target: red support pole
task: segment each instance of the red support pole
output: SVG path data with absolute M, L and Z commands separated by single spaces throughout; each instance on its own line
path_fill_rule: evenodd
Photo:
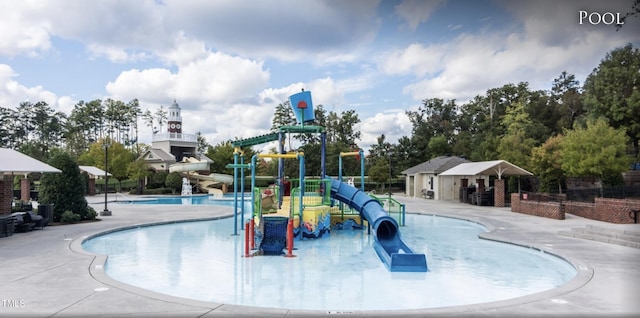
M 255 232 L 254 234 L 255 222 L 253 217 L 252 217 L 249 222 L 249 241 L 250 249 L 253 250 L 255 249 L 255 237 L 254 239 Z
M 248 221 L 245 226 L 245 253 L 244 257 L 251 257 L 249 246 L 249 228 L 250 226 Z
M 295 257 L 297 256 L 292 254 L 294 237 L 293 239 L 293 220 L 291 217 L 287 225 L 287 254 L 285 254 L 285 257 Z

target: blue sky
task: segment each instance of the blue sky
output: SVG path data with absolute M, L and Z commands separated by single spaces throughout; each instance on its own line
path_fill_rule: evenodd
M 354 108 L 362 121 L 358 128 L 362 133 L 361 147 L 368 148 L 382 132 L 393 142 L 402 136 L 411 134 L 411 125 L 404 112 L 415 109 L 427 98 L 455 99 L 462 103 L 491 88 L 522 81 L 529 81 L 531 89 L 548 89 L 552 81 L 563 71 L 574 74 L 581 83 L 608 52 L 627 43 L 640 44 L 640 18 L 630 19 L 619 32 L 612 26 L 579 24 L 579 11 L 625 13 L 631 8 L 633 0 L 483 1 L 299 1 L 109 0 L 95 1 L 73 0 L 25 1 L 0 0 L 0 106 L 13 108 L 23 101 L 47 101 L 53 108 L 69 113 L 77 101 L 110 98 L 128 101 L 137 97 L 143 110 L 168 107 L 175 98 L 182 108 L 185 133 L 202 132 L 211 145 L 234 137 L 245 138 L 265 133 L 270 127 L 274 107 L 302 88 L 312 92 L 314 103 L 337 112 Z M 151 129 L 141 124 L 140 141 L 150 143 Z

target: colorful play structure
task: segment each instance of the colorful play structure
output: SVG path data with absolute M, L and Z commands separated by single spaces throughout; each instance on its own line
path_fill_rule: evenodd
M 297 120 L 297 125 L 279 127 L 278 132 L 270 134 L 234 141 L 234 163 L 226 166 L 234 169 L 234 235 L 237 235 L 238 223 L 238 215 L 244 220 L 244 170 L 251 169 L 251 216 L 245 224 L 245 237 L 244 256 L 249 257 L 257 255 L 283 255 L 287 257 L 294 257 L 293 252 L 294 241 L 321 239 L 328 239 L 331 229 L 367 229 L 374 234 L 374 249 L 381 260 L 391 272 L 424 272 L 428 271 L 425 254 L 416 254 L 402 239 L 399 230 L 399 223 L 404 225 L 404 209 L 398 213 L 397 220 L 387 213 L 395 207 L 405 207 L 389 197 L 384 205 L 381 199 L 368 195 L 364 190 L 364 157 L 363 150 L 339 153 L 339 174 L 337 179 L 327 177 L 325 164 L 326 152 L 326 128 L 307 124 L 315 119 L 310 91 L 304 91 L 290 96 L 289 100 Z M 305 154 L 301 152 L 285 152 L 285 134 L 298 134 L 300 133 L 321 134 L 321 175 L 317 178 L 305 177 Z M 278 175 L 275 184 L 262 188 L 256 187 L 256 162 L 257 158 L 268 158 L 278 161 Z M 342 158 L 352 156 L 360 159 L 361 167 L 360 189 L 355 188 L 351 179 L 348 183 L 342 182 Z M 275 154 L 258 154 L 253 156 L 250 163 L 245 164 L 242 148 L 275 141 L 279 142 L 279 151 Z M 297 160 L 299 167 L 299 178 L 288 180 L 284 174 L 284 160 Z M 237 210 L 240 202 L 240 214 Z

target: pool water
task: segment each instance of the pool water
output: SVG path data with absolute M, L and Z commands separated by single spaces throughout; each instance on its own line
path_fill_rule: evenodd
M 320 310 L 391 310 L 429 308 L 465 305 L 504 300 L 552 289 L 564 284 L 576 275 L 576 270 L 568 263 L 554 256 L 533 249 L 479 239 L 478 234 L 485 231 L 484 227 L 471 222 L 442 217 L 407 214 L 407 227 L 400 228 L 403 237 L 416 253 L 426 253 L 429 269 L 428 273 L 390 273 L 378 258 L 372 245 L 374 239 L 364 230 L 332 231 L 328 238 L 296 242 L 295 259 L 276 256 L 243 257 L 244 234 L 233 236 L 233 218 L 210 221 L 188 222 L 146 227 L 112 233 L 94 238 L 83 243 L 84 250 L 109 256 L 105 269 L 110 277 L 122 282 L 164 294 L 212 302 L 261 307 Z
M 127 201 L 123 201 L 117 202 L 123 204 L 171 204 L 194 205 L 219 205 L 234 206 L 234 199 L 233 194 L 230 195 L 226 194 L 223 196 L 203 195 L 189 196 L 177 196 L 157 197 Z M 245 204 L 249 203 L 251 199 L 251 196 L 245 194 Z M 238 194 L 238 204 L 241 204 L 241 196 Z

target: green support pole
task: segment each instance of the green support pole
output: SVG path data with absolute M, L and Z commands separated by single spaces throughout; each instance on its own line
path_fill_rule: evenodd
M 245 205 L 244 202 L 244 179 L 245 175 L 244 172 L 245 168 L 241 168 L 240 192 L 241 194 L 241 220 L 244 220 Z M 242 153 L 240 156 L 240 165 L 244 167 L 244 156 Z
M 300 209 L 299 218 L 300 216 L 299 224 L 302 225 L 303 219 L 303 198 L 305 189 L 304 186 L 304 172 L 305 174 L 304 167 L 305 163 L 304 160 L 304 156 L 299 154 L 298 153 L 298 157 L 300 164 L 299 172 L 300 176 L 300 183 L 299 181 L 300 187 L 300 199 L 299 197 L 300 202 L 299 205 Z M 302 235 L 301 238 L 302 240 Z

